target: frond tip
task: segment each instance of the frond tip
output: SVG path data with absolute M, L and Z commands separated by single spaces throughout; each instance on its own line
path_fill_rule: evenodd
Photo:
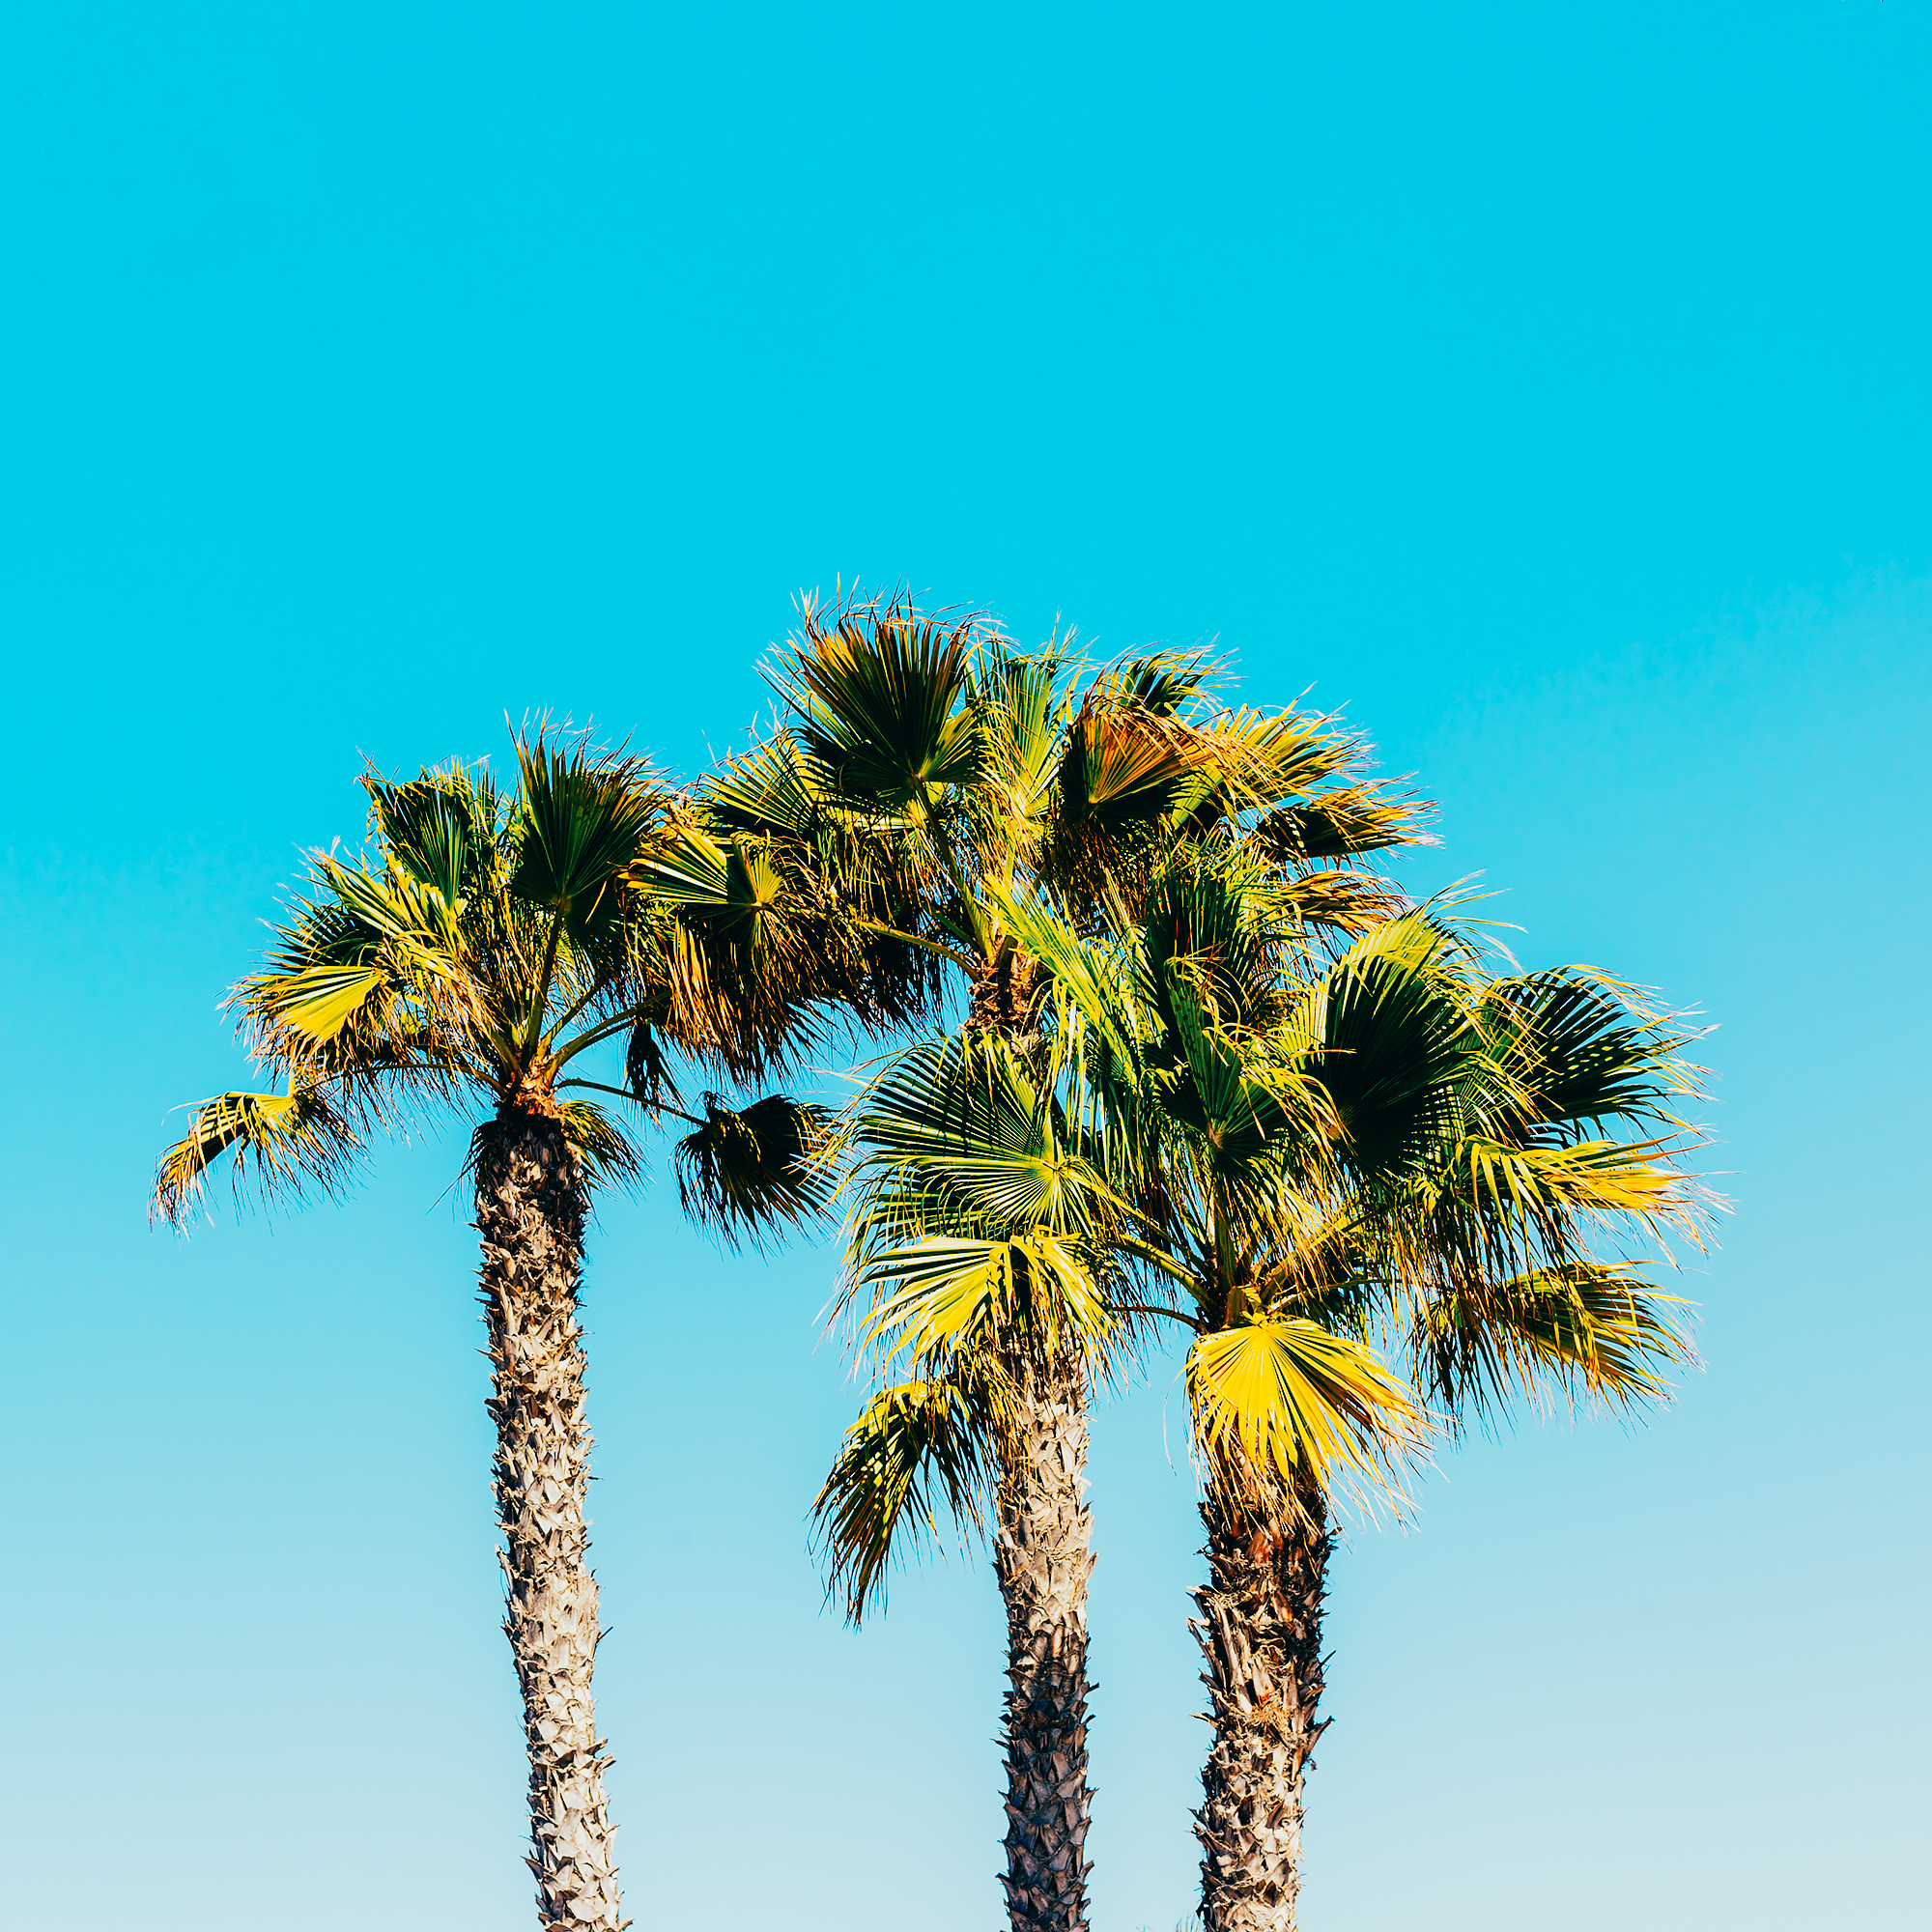
M 223 1153 L 233 1151 L 237 1188 L 251 1175 L 267 1189 L 299 1194 L 305 1185 L 332 1186 L 360 1144 L 349 1122 L 320 1088 L 298 1081 L 283 1094 L 230 1091 L 198 1107 L 187 1134 L 163 1153 L 158 1164 L 151 1199 L 151 1214 L 179 1229 L 203 1191 L 208 1169 Z

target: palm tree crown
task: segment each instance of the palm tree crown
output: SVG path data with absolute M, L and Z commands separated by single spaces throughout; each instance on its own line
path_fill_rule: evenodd
M 1269 856 L 1250 843 L 1174 848 L 1148 883 L 1135 926 L 1093 933 L 1042 899 L 997 894 L 1003 923 L 1053 989 L 1027 1082 L 959 1048 L 912 1049 L 863 1097 L 852 1122 L 862 1155 L 853 1213 L 852 1291 L 875 1288 L 869 1334 L 915 1373 L 882 1390 L 854 1426 L 819 1502 L 833 1574 L 855 1616 L 881 1587 L 888 1560 L 930 1531 L 939 1507 L 977 1526 L 997 1471 L 1006 1389 L 986 1334 L 1049 1319 L 1077 1328 L 1090 1358 L 1118 1363 L 1163 1318 L 1191 1331 L 1185 1366 L 1211 1568 L 1200 1624 L 1217 1726 L 1202 1814 L 1205 1915 L 1219 1932 L 1292 1926 L 1299 1854 L 1300 1780 L 1320 1726 L 1320 1617 L 1332 1486 L 1387 1497 L 1433 1425 L 1482 1411 L 1512 1391 L 1577 1387 L 1616 1404 L 1655 1398 L 1689 1345 L 1621 1238 L 1695 1232 L 1695 1195 L 1676 1165 L 1685 1034 L 1588 970 L 1486 974 L 1469 933 L 1433 908 L 1385 917 L 1353 936 L 1310 922 Z
M 761 1233 L 775 1216 L 819 1203 L 803 1152 L 817 1139 L 816 1113 L 775 1096 L 741 1114 L 710 1100 L 704 1117 L 682 1112 L 673 1060 L 743 1077 L 786 1065 L 821 1022 L 827 976 L 751 975 L 704 927 L 707 907 L 665 904 L 651 885 L 680 801 L 642 761 L 539 735 L 518 744 L 519 785 L 506 792 L 482 766 L 451 764 L 401 782 L 366 776 L 374 851 L 356 864 L 324 851 L 275 931 L 267 962 L 230 995 L 254 1058 L 284 1080 L 283 1092 L 225 1094 L 205 1104 L 156 1173 L 156 1208 L 179 1220 L 220 1154 L 271 1186 L 334 1185 L 372 1130 L 472 1096 L 500 1110 L 556 1118 L 589 1185 L 638 1177 L 637 1124 L 667 1112 L 696 1128 L 679 1149 L 689 1205 L 731 1232 Z M 617 1081 L 590 1079 L 581 1057 L 601 1046 L 623 1068 Z

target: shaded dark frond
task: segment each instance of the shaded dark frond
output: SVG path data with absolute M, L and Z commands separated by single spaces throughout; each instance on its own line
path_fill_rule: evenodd
M 1177 1024 L 1170 990 L 1181 982 L 1189 986 L 1213 1025 L 1236 1028 L 1260 1027 L 1277 1015 L 1284 964 L 1277 939 L 1264 919 L 1273 904 L 1243 854 L 1177 853 L 1150 884 L 1139 939 L 1147 969 L 1145 986 L 1170 1032 Z
M 891 921 L 895 912 L 864 870 L 849 878 L 824 874 L 796 842 L 744 833 L 720 834 L 694 820 L 675 821 L 641 875 L 652 897 L 675 916 L 665 941 L 664 973 L 671 1003 L 663 1025 L 690 1052 L 738 1080 L 761 1079 L 794 1065 L 837 1032 L 842 1017 L 862 1028 L 899 1024 L 930 1009 L 937 991 L 936 957 L 896 934 Z
M 1447 1288 L 1423 1298 L 1416 1307 L 1411 1344 L 1419 1378 L 1433 1399 L 1452 1410 L 1482 1414 L 1499 1407 L 1514 1393 L 1540 1400 L 1552 1392 L 1582 1392 L 1616 1408 L 1668 1397 L 1664 1367 L 1694 1362 L 1694 1350 L 1673 1316 L 1688 1304 L 1657 1293 L 1639 1268 L 1580 1261 L 1538 1269 L 1499 1282 Z
M 233 1154 L 237 1189 L 252 1178 L 268 1191 L 299 1197 L 306 1187 L 334 1188 L 360 1144 L 352 1126 L 329 1095 L 314 1086 L 296 1084 L 284 1094 L 239 1092 L 226 1093 L 198 1107 L 187 1134 L 162 1154 L 151 1196 L 151 1212 L 178 1228 L 203 1189 L 208 1167 L 225 1152 Z
M 626 1044 L 625 1082 L 632 1094 L 650 1112 L 666 1106 L 675 1109 L 683 1102 L 656 1026 L 648 1018 L 639 1018 L 633 1026 Z
M 562 915 L 566 933 L 579 945 L 592 942 L 619 924 L 629 876 L 650 855 L 656 832 L 669 809 L 669 796 L 641 759 L 595 753 L 584 738 L 550 739 L 542 732 L 518 742 L 517 753 L 522 782 L 516 867 L 511 889 L 520 899 Z
M 869 1607 L 883 1607 L 889 1566 L 916 1554 L 936 1537 L 941 1506 L 964 1533 L 982 1531 L 994 1484 L 994 1402 L 985 1376 L 963 1375 L 907 1381 L 879 1391 L 846 1433 L 843 1446 L 813 1506 L 813 1540 L 825 1565 L 828 1596 L 841 1597 L 846 1617 L 856 1627 Z
M 766 675 L 793 713 L 793 731 L 801 747 L 839 797 L 892 805 L 923 801 L 931 787 L 972 782 L 983 763 L 977 719 L 963 704 L 975 651 L 987 627 L 977 613 L 961 618 L 928 616 L 903 597 L 821 613 L 808 603 L 786 648 L 775 655 Z
M 1573 967 L 1498 980 L 1486 986 L 1481 1016 L 1497 1061 L 1511 1069 L 1525 1093 L 1527 1122 L 1576 1126 L 1614 1120 L 1676 1125 L 1675 1105 L 1696 1094 L 1695 1075 L 1678 1057 L 1691 1036 L 1681 1024 L 1642 1009 L 1624 986 L 1589 970 Z
M 1111 663 L 1095 680 L 1094 689 L 1103 700 L 1130 707 L 1159 718 L 1175 718 L 1206 692 L 1219 668 L 1205 650 L 1155 651 Z
M 1341 1155 L 1356 1176 L 1384 1178 L 1424 1161 L 1436 1139 L 1460 1126 L 1459 1098 L 1470 1058 L 1484 1047 L 1470 1021 L 1468 954 L 1461 939 L 1425 914 L 1412 914 L 1372 928 L 1325 974 L 1307 997 L 1309 1026 L 1319 1041 L 1310 1069 L 1327 1090 L 1346 1134 Z
M 707 1123 L 676 1143 L 675 1159 L 681 1204 L 689 1215 L 734 1244 L 747 1238 L 756 1245 L 787 1226 L 822 1215 L 837 1191 L 837 1174 L 830 1158 L 835 1144 L 830 1111 L 781 1094 L 769 1095 L 741 1110 L 727 1109 L 717 1094 L 705 1095 Z

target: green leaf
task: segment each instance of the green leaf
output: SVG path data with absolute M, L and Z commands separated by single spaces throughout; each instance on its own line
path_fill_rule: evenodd
M 224 1152 L 234 1155 L 238 1188 L 250 1173 L 269 1190 L 298 1194 L 307 1183 L 334 1186 L 359 1144 L 352 1128 L 326 1093 L 310 1084 L 296 1084 L 285 1094 L 230 1091 L 197 1108 L 186 1135 L 161 1155 L 153 1189 L 151 1210 L 178 1228 L 202 1191 L 208 1170 Z
M 388 984 L 388 975 L 379 968 L 318 966 L 281 980 L 255 980 L 250 1004 L 265 1018 L 318 1044 L 334 1038 L 347 1021 L 371 994 Z
M 1093 1350 L 1113 1328 L 1114 1321 L 1086 1263 L 1071 1245 L 1043 1233 L 1006 1240 L 931 1236 L 870 1255 L 861 1269 L 862 1284 L 876 1288 L 897 1282 L 898 1289 L 879 1305 L 865 1333 L 866 1346 L 880 1345 L 889 1360 L 904 1356 L 920 1365 L 951 1361 L 962 1351 L 1000 1336 L 1014 1341 L 1024 1338 L 1051 1347 L 1070 1340 Z
M 1680 1298 L 1658 1294 L 1638 1267 L 1580 1261 L 1538 1269 L 1500 1282 L 1445 1286 L 1422 1301 L 1416 1311 L 1414 1347 L 1435 1396 L 1448 1406 L 1487 1411 L 1515 1390 L 1534 1398 L 1580 1386 L 1587 1394 L 1618 1408 L 1667 1397 L 1663 1367 L 1695 1361 L 1694 1351 L 1671 1316 L 1686 1305 Z

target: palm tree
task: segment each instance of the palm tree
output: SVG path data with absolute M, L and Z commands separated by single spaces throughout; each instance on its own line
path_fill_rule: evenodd
M 1083 924 L 1128 922 L 1167 850 L 1246 838 L 1269 853 L 1310 919 L 1356 926 L 1387 908 L 1380 882 L 1341 859 L 1415 838 L 1418 810 L 1361 779 L 1366 748 L 1319 717 L 1223 710 L 1210 699 L 1210 668 L 1197 657 L 1154 653 L 1080 676 L 1066 639 L 1022 654 L 982 615 L 933 617 L 897 599 L 802 609 L 802 623 L 771 669 L 786 715 L 779 729 L 710 781 L 685 866 L 694 889 L 715 896 L 734 863 L 767 903 L 842 900 L 902 976 L 874 997 L 942 1011 L 949 990 L 964 1002 L 964 1029 L 1024 1057 L 1037 1046 L 1048 984 L 1005 911 L 1014 897 L 1046 892 Z M 1090 1357 L 1073 1323 L 1018 1315 L 1051 1305 L 1052 1269 L 1034 1294 L 997 1295 L 956 1400 L 1000 1422 L 984 1444 L 997 1507 L 996 1566 L 1007 1605 L 1009 1652 L 1003 1735 L 1008 1781 L 1007 1893 L 1014 1926 L 1070 1932 L 1087 1918 L 1086 1590 L 1090 1520 L 1084 1494 Z M 905 946 L 929 962 L 923 987 L 902 973 Z M 942 1412 L 924 1390 L 912 1400 L 927 1422 Z M 1024 1236 L 980 1220 L 977 1239 Z
M 1087 1826 L 1085 1598 L 1092 1566 L 1090 1515 L 1077 1483 L 1040 1480 L 1040 1469 L 1075 1478 L 1086 1463 L 1088 1381 L 1108 1369 L 1122 1338 L 1107 1301 L 1111 1228 L 1121 1211 L 1090 1126 L 1062 1102 L 1063 1081 L 1048 1040 L 1022 1051 L 996 1035 L 967 1028 L 955 1038 L 916 1043 L 895 1056 L 848 1116 L 847 1132 L 858 1156 L 848 1226 L 848 1292 L 885 1376 L 903 1366 L 907 1379 L 884 1383 L 849 1433 L 813 1513 L 831 1560 L 829 1580 L 855 1625 L 882 1595 L 888 1559 L 932 1525 L 927 1486 L 938 1483 L 954 1517 L 992 1529 L 994 1566 L 1008 1612 L 1009 1910 L 1017 1924 L 1085 1896 L 1080 1859 Z
M 685 1203 L 730 1235 L 754 1234 L 819 1206 L 824 1186 L 810 1159 L 824 1134 L 819 1111 L 773 1094 L 739 1111 L 707 1094 L 702 1117 L 684 1112 L 670 1069 L 675 1059 L 742 1079 L 778 1069 L 817 1023 L 841 950 L 835 932 L 807 947 L 789 926 L 770 936 L 752 910 L 688 893 L 673 910 L 651 894 L 652 864 L 674 835 L 680 802 L 640 761 L 538 733 L 518 743 L 519 784 L 501 790 L 482 768 L 451 764 L 400 783 L 367 776 L 373 848 L 358 864 L 318 851 L 262 966 L 231 994 L 254 1061 L 278 1078 L 279 1091 L 226 1093 L 197 1109 L 187 1134 L 160 1159 L 154 1207 L 179 1227 L 218 1156 L 273 1189 L 333 1188 L 373 1132 L 443 1108 L 483 1113 L 469 1145 L 497 1439 L 494 1472 L 506 1578 L 506 1628 L 522 1690 L 529 1763 L 530 1858 L 544 1928 L 617 1932 L 623 1922 L 590 1685 L 600 1625 L 583 1512 L 589 1457 L 578 1304 L 586 1216 L 597 1189 L 639 1174 L 634 1124 L 670 1114 L 693 1126 L 676 1150 Z M 601 1047 L 616 1078 L 591 1078 Z
M 1009 907 L 1009 921 L 1098 1039 L 1089 1065 L 1134 1157 L 1137 1217 L 1115 1237 L 1144 1315 L 1158 1308 L 1193 1331 L 1186 1366 L 1209 1570 L 1194 1627 L 1208 1665 L 1213 1733 L 1198 1818 L 1206 1932 L 1293 1932 L 1299 1881 L 1303 1781 L 1317 1737 L 1330 1493 L 1338 1478 L 1384 1490 L 1389 1468 L 1420 1440 L 1426 1395 L 1454 1418 L 1485 1409 L 1513 1388 L 1577 1388 L 1621 1406 L 1662 1395 L 1661 1366 L 1688 1352 L 1662 1297 L 1633 1263 L 1595 1255 L 1584 1236 L 1594 1224 L 1644 1237 L 1693 1230 L 1691 1192 L 1675 1166 L 1684 1035 L 1635 1006 L 1616 983 L 1582 969 L 1487 978 L 1466 939 L 1428 911 L 1381 922 L 1323 964 L 1275 884 L 1238 854 L 1175 866 L 1157 882 L 1131 950 L 1094 948 L 1037 908 Z M 1394 1329 L 1416 1393 L 1391 1374 L 1372 1345 Z

